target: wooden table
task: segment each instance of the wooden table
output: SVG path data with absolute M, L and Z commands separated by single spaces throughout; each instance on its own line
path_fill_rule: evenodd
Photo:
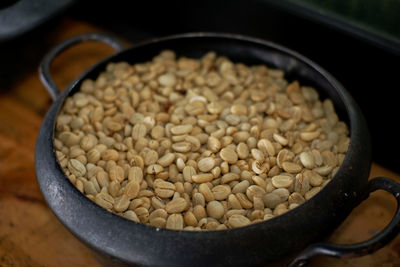
M 57 219 L 46 205 L 37 185 L 34 166 L 34 150 L 36 138 L 40 125 L 46 111 L 51 104 L 51 99 L 40 82 L 36 70 L 26 75 L 10 88 L 2 89 L 0 93 L 0 267 L 19 266 L 42 266 L 46 267 L 55 266 L 61 267 L 80 266 L 99 266 L 85 246 L 72 236 Z M 372 194 L 370 198 L 359 206 L 353 212 L 334 233 L 329 240 L 341 243 L 353 243 L 366 240 L 385 227 L 394 214 L 396 202 L 388 193 L 379 191 Z M 59 87 L 63 88 L 79 74 L 88 67 L 103 57 L 112 53 L 112 49 L 102 44 L 88 43 L 73 48 L 60 55 L 52 66 L 52 72 Z M 341 260 L 323 257 L 313 260 L 311 266 L 400 266 L 400 235 L 387 246 L 373 254 L 361 258 Z M 66 18 L 60 20 L 45 35 L 46 44 L 50 47 L 71 36 L 81 33 L 93 31 L 104 31 L 86 23 Z M 386 176 L 400 180 L 398 175 L 373 163 L 371 177 L 380 176 Z

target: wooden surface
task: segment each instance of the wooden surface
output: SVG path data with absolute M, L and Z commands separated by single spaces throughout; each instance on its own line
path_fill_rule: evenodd
M 43 116 L 51 104 L 51 99 L 40 82 L 36 70 L 26 75 L 10 88 L 0 91 L 0 267 L 19 266 L 42 266 L 46 267 L 55 266 L 100 266 L 90 254 L 89 250 L 69 233 L 52 213 L 45 203 L 37 185 L 34 166 L 34 149 L 36 138 Z M 390 221 L 395 210 L 396 201 L 388 193 L 379 191 L 372 194 L 370 198 L 355 209 L 352 213 L 330 238 L 331 241 L 342 243 L 354 243 L 368 239 L 384 227 Z M 52 67 L 52 72 L 59 87 L 63 88 L 86 68 L 103 57 L 112 53 L 112 49 L 100 44 L 88 43 L 70 49 L 57 58 Z M 341 260 L 322 257 L 313 260 L 311 266 L 393 266 L 400 267 L 400 235 L 387 246 L 373 254 L 361 258 Z M 102 31 L 92 25 L 69 19 L 63 19 L 46 34 L 46 43 L 51 46 L 75 34 L 93 31 Z M 398 175 L 373 163 L 371 177 L 380 176 L 386 176 L 400 180 Z

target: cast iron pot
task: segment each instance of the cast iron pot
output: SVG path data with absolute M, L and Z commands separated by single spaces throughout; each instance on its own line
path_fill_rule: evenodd
M 297 253 L 297 257 L 288 265 L 295 266 L 303 266 L 314 255 L 327 255 L 337 257 L 349 257 L 365 255 L 379 249 L 393 239 L 400 230 L 400 185 L 389 178 L 376 178 L 368 182 L 371 160 L 371 149 L 367 125 L 355 101 L 339 82 L 317 64 L 297 53 L 281 46 L 263 40 L 230 34 L 200 33 L 178 35 L 149 41 L 124 49 L 120 41 L 108 35 L 93 33 L 74 37 L 59 45 L 46 56 L 40 66 L 40 78 L 51 95 L 54 102 L 44 118 L 37 140 L 35 155 L 36 172 L 41 191 L 51 209 L 63 224 L 78 238 L 103 257 L 115 263 L 148 266 L 252 266 L 263 265 L 285 259 Z M 211 50 L 228 57 L 235 62 L 242 62 L 248 64 L 264 64 L 282 69 L 286 72 L 286 78 L 290 80 L 297 79 L 303 84 L 314 86 L 322 97 L 330 97 L 333 101 L 340 118 L 349 124 L 351 141 L 345 160 L 334 178 L 314 197 L 301 206 L 271 220 L 241 228 L 221 231 L 197 232 L 167 230 L 136 223 L 108 212 L 88 199 L 71 184 L 63 172 L 56 158 L 53 143 L 56 118 L 66 97 L 78 91 L 83 80 L 87 78 L 95 79 L 109 62 L 127 61 L 132 64 L 147 61 L 164 49 L 176 50 L 177 55 L 197 58 Z M 325 243 L 314 243 L 327 237 L 369 193 L 379 189 L 383 189 L 393 194 L 398 204 L 395 216 L 385 229 L 369 240 L 358 244 L 344 245 Z M 72 45 L 87 40 L 103 41 L 115 48 L 119 52 L 94 65 L 60 93 L 49 72 L 50 63 L 56 55 Z

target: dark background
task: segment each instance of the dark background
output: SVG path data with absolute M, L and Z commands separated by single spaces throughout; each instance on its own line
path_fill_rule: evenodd
M 395 49 L 387 49 L 361 37 L 357 34 L 345 29 L 330 26 L 310 17 L 302 16 L 266 1 L 259 0 L 241 1 L 237 0 L 227 1 L 128 1 L 115 0 L 111 1 L 80 1 L 59 13 L 55 13 L 52 19 L 28 32 L 9 40 L 0 43 L 0 91 L 6 90 L 23 75 L 36 69 L 40 60 L 53 44 L 42 42 L 44 36 L 55 27 L 64 16 L 89 22 L 118 35 L 133 43 L 154 37 L 186 32 L 205 31 L 238 33 L 270 40 L 295 50 L 319 64 L 339 80 L 351 93 L 361 108 L 367 120 L 372 137 L 374 161 L 395 171 L 400 172 L 400 166 L 397 152 L 400 151 L 400 144 L 398 140 L 397 125 L 400 104 L 396 93 L 400 88 L 398 80 L 399 66 L 399 55 Z

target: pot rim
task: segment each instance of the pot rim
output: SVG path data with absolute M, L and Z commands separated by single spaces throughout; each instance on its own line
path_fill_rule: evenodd
M 356 149 L 355 144 L 359 135 L 364 133 L 359 133 L 355 121 L 361 119 L 365 125 L 365 122 L 357 104 L 347 91 L 331 74 L 314 62 L 299 53 L 280 45 L 261 39 L 237 34 L 204 32 L 190 33 L 178 34 L 144 41 L 127 48 L 99 61 L 95 64 L 87 69 L 82 74 L 66 87 L 49 109 L 39 132 L 45 131 L 45 123 L 47 128 L 51 123 L 51 140 L 48 140 L 52 151 L 52 159 L 56 166 L 57 175 L 62 175 L 64 181 L 58 181 L 58 183 L 63 183 L 73 190 L 77 198 L 84 205 L 88 205 L 95 209 L 99 218 L 112 217 L 112 220 L 124 221 L 143 232 L 156 232 L 161 236 L 169 237 L 173 235 L 178 235 L 183 237 L 192 238 L 222 237 L 226 234 L 255 230 L 262 225 L 266 225 L 278 220 L 287 220 L 291 214 L 301 212 L 311 206 L 311 202 L 316 201 L 323 197 L 324 193 L 334 186 L 331 184 L 338 181 L 334 178 L 339 177 L 345 168 L 351 169 L 351 162 L 349 162 L 349 155 L 356 153 Z M 156 227 L 134 222 L 110 212 L 106 210 L 87 198 L 84 194 L 80 193 L 63 172 L 55 155 L 55 150 L 53 146 L 56 119 L 65 99 L 88 74 L 92 72 L 96 67 L 110 61 L 118 55 L 128 51 L 155 43 L 159 43 L 171 40 L 185 39 L 187 38 L 204 38 L 231 39 L 259 45 L 266 48 L 271 48 L 282 54 L 301 62 L 307 65 L 327 81 L 335 90 L 344 106 L 348 120 L 348 125 L 350 129 L 350 141 L 349 148 L 342 165 L 329 183 L 320 190 L 315 196 L 298 207 L 272 219 L 243 227 L 223 230 L 203 231 L 199 232 L 195 231 L 175 230 Z M 37 176 L 42 193 L 51 209 L 60 221 L 77 237 L 91 247 L 99 251 L 105 252 L 110 255 L 117 258 L 121 258 L 121 255 L 113 249 L 108 247 L 106 249 L 100 245 L 88 242 L 85 234 L 77 230 L 79 223 L 66 220 L 63 215 L 55 209 L 57 205 L 52 200 L 55 192 L 49 192 L 41 178 L 39 170 L 41 167 L 37 159 L 39 155 L 38 142 L 37 142 L 35 158 L 35 164 Z M 131 263 L 132 259 L 123 257 L 124 261 L 125 260 Z M 42 138 L 40 132 L 38 138 Z M 316 88 L 318 92 L 321 89 Z

